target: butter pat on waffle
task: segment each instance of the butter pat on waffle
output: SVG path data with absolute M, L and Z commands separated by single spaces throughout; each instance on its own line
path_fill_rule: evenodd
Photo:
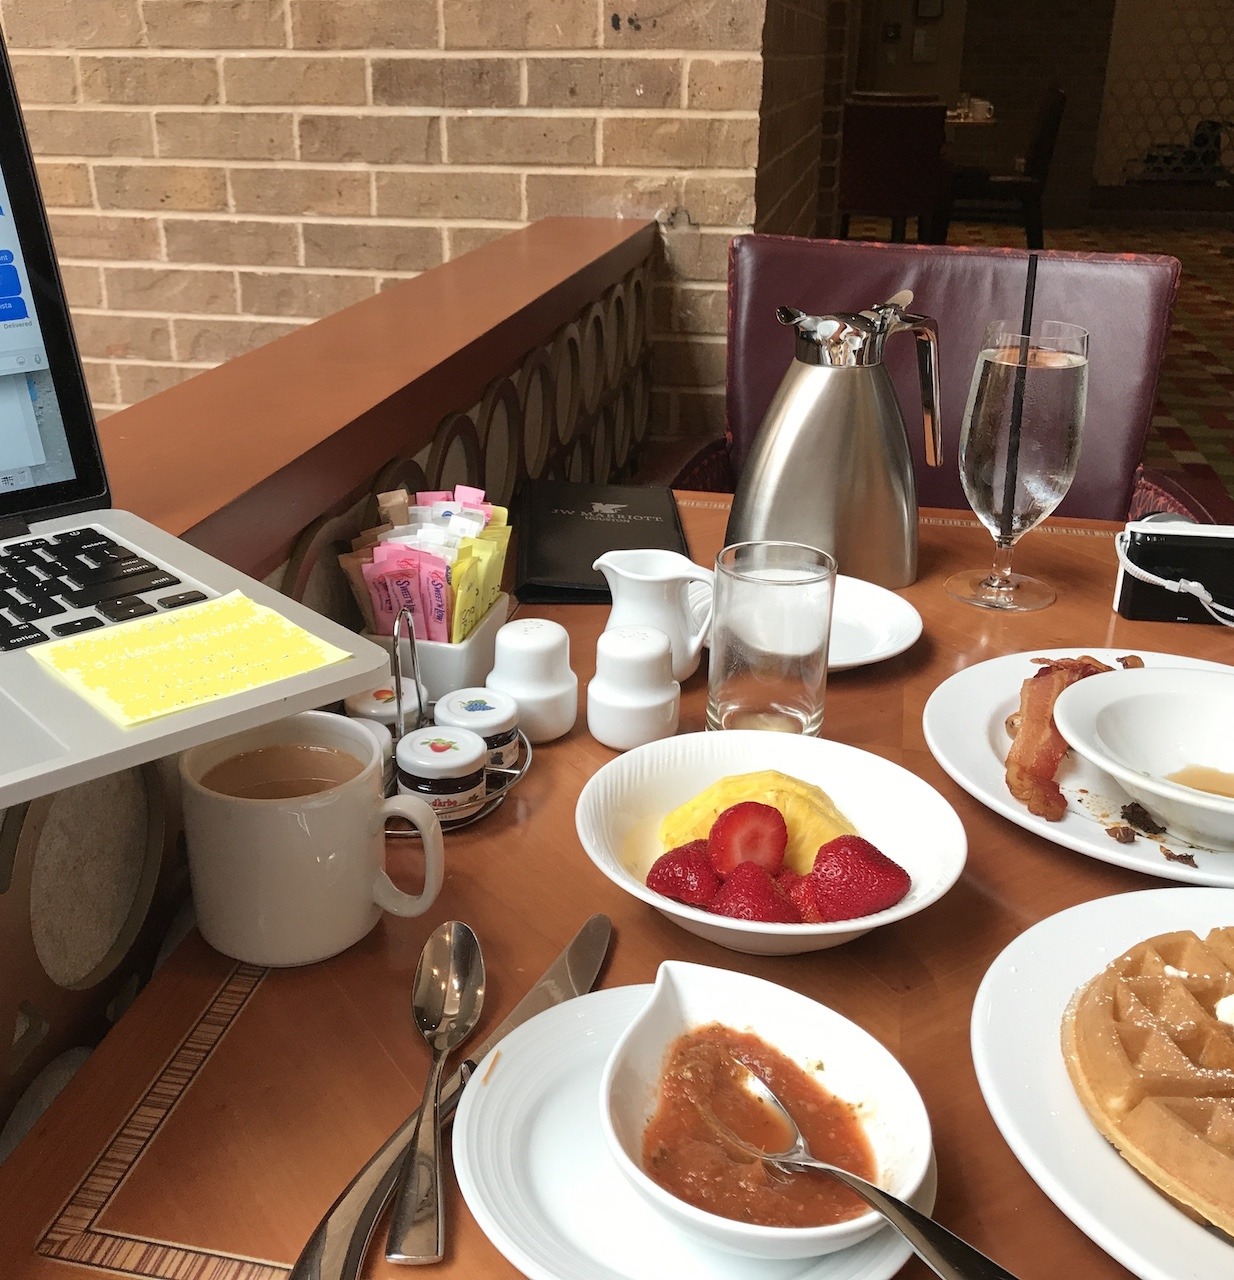
M 1185 1211 L 1234 1235 L 1234 928 L 1213 929 L 1203 941 L 1190 930 L 1163 934 L 1133 946 L 1075 994 L 1062 1020 L 1062 1048 L 1072 1084 L 1094 1124 L 1127 1161 Z

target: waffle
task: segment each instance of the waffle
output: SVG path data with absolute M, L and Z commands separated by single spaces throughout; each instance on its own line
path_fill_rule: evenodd
M 1133 946 L 1075 994 L 1062 1020 L 1062 1049 L 1073 1086 L 1094 1124 L 1126 1160 L 1190 1216 L 1234 1235 L 1234 1024 L 1234 939 L 1234 928 L 1213 929 L 1203 941 L 1190 930 L 1160 935 Z

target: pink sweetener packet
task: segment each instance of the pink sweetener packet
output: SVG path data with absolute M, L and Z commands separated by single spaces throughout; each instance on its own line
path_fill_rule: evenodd
M 388 584 L 385 580 L 382 566 L 368 561 L 360 566 L 362 577 L 368 589 L 375 625 L 375 633 L 381 635 L 392 635 L 394 621 L 397 611 L 393 604 Z
M 415 506 L 422 507 L 431 507 L 434 503 L 443 501 L 452 502 L 454 498 L 454 494 L 448 491 L 417 491 Z
M 419 565 L 401 567 L 385 568 L 382 575 L 387 584 L 396 614 L 406 607 L 411 616 L 413 633 L 418 640 L 427 639 L 424 615 L 419 585 Z
M 445 560 L 424 552 L 419 559 L 419 585 L 425 628 L 425 638 L 431 641 L 448 642 L 451 608 L 448 567 Z
M 479 505 L 485 501 L 485 489 L 459 484 L 455 486 L 453 497 L 461 503 L 472 505 Z

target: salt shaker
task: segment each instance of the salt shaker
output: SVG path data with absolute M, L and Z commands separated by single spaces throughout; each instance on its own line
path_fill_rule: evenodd
M 587 686 L 587 724 L 593 738 L 605 745 L 621 751 L 670 736 L 678 730 L 680 707 L 680 684 L 673 678 L 671 642 L 667 634 L 655 628 L 640 626 L 618 626 L 602 632 L 596 646 L 596 675 Z
M 485 681 L 485 686 L 509 695 L 517 703 L 519 726 L 532 744 L 550 741 L 567 733 L 575 723 L 578 706 L 578 679 L 569 664 L 569 637 L 564 627 L 553 621 L 541 619 L 517 619 L 503 625 L 496 634 L 494 666 Z

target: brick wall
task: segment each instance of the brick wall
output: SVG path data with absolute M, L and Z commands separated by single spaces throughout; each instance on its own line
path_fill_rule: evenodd
M 811 226 L 818 143 L 806 134 L 819 95 L 811 61 L 823 36 L 813 0 L 653 0 L 652 10 L 611 10 L 592 0 L 537 0 L 531 7 L 473 0 L 0 0 L 0 12 L 47 197 L 94 401 L 102 413 L 122 407 L 539 217 L 558 214 L 662 216 L 666 252 L 653 298 L 657 432 L 709 432 L 719 429 L 723 362 L 725 248 L 730 235 L 754 226 L 756 181 L 769 230 Z M 765 97 L 762 49 L 765 9 L 773 49 Z M 770 126 L 760 141 L 760 105 Z

